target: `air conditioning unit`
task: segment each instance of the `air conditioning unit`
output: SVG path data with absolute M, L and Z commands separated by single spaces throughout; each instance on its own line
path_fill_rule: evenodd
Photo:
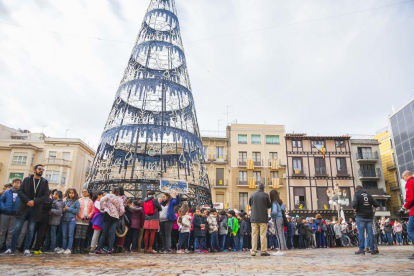
M 287 177 L 286 173 L 285 175 L 284 173 L 282 177 L 284 178 L 282 179 L 284 179 L 288 178 Z

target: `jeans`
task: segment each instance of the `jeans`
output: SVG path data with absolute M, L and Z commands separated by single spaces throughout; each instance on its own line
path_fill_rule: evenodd
M 220 249 L 223 250 L 225 249 L 226 237 L 226 235 L 219 235 L 220 245 Z
M 10 247 L 11 250 L 14 251 L 16 250 L 16 247 L 22 227 L 25 221 L 28 220 L 28 230 L 24 246 L 24 250 L 28 250 L 31 244 L 33 236 L 36 223 L 34 221 L 34 215 L 33 208 L 31 208 L 23 214 L 23 216 L 16 219 L 16 223 Z
M 238 234 L 237 236 L 236 234 L 235 241 L 235 249 L 239 251 L 242 251 L 243 247 L 243 242 L 244 236 Z
M 0 247 L 2 246 L 6 238 L 6 232 L 7 234 L 6 247 L 9 248 L 11 243 L 12 238 L 16 222 L 16 217 L 10 215 L 2 214 L 0 218 Z
M 326 245 L 325 234 L 324 236 L 325 232 L 326 231 L 321 231 L 316 234 L 317 240 L 317 246 L 318 248 L 325 247 Z
M 402 244 L 402 233 L 396 233 L 396 243 L 398 244 Z
M 407 230 L 409 238 L 412 242 L 412 243 L 414 247 L 414 216 L 410 216 L 408 221 Z M 412 208 L 414 208 L 413 206 Z
M 293 249 L 293 236 L 288 236 L 287 245 L 288 249 Z
M 188 232 L 184 232 L 183 234 L 182 232 L 180 237 L 178 249 L 179 250 L 189 249 L 187 248 L 188 244 L 188 238 L 190 233 Z
M 50 238 L 51 240 L 50 245 L 50 249 L 53 250 L 55 249 L 56 242 L 56 238 L 57 230 L 58 226 L 52 225 L 50 227 Z
M 194 238 L 194 250 L 203 250 L 205 247 L 205 237 L 204 235 L 202 236 L 198 236 Z
M 99 244 L 98 245 L 97 250 L 101 250 L 103 247 L 105 243 L 108 236 L 109 236 L 108 252 L 109 251 L 111 252 L 113 248 L 115 242 L 116 230 L 118 223 L 119 220 L 118 219 L 111 222 L 105 222 L 104 220 L 102 234 L 99 240 Z
M 357 216 L 356 220 L 358 231 L 359 247 L 359 251 L 364 251 L 365 241 L 365 231 L 367 232 L 368 236 L 368 246 L 371 251 L 374 251 L 373 231 L 372 229 L 373 219 L 366 219 L 358 217 Z
M 211 249 L 218 249 L 216 250 L 220 249 L 218 238 L 218 232 L 212 232 L 214 233 L 210 233 L 210 241 Z
M 388 244 L 391 245 L 393 244 L 393 240 L 392 233 L 390 232 L 386 232 L 387 240 Z
M 72 248 L 74 236 L 75 226 L 76 226 L 75 221 L 75 219 L 74 219 L 70 221 L 62 221 L 61 226 L 62 224 L 62 249 L 67 249 L 71 250 Z
M 168 250 L 171 249 L 171 234 L 174 221 L 162 221 L 164 222 L 160 222 L 160 233 L 162 237 L 163 244 L 164 250 Z

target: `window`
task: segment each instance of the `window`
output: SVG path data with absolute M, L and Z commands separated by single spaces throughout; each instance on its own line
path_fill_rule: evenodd
M 241 144 L 247 144 L 247 135 L 245 134 L 239 134 L 238 137 L 238 143 Z
M 302 148 L 302 141 L 300 140 L 292 140 L 292 148 Z
M 311 145 L 314 149 L 314 146 L 316 149 L 316 146 L 324 146 L 326 149 L 325 142 L 326 141 L 320 140 L 316 140 L 318 141 L 313 140 L 315 141 L 311 141 Z
M 345 148 L 346 146 L 345 141 L 341 140 L 336 140 L 335 143 L 335 147 L 338 148 Z
M 261 135 L 251 135 L 251 143 L 254 144 L 261 144 Z
M 374 164 L 361 164 L 360 167 L 361 176 L 366 177 L 376 177 L 376 173 L 375 166 Z
M 69 161 L 71 160 L 70 156 L 70 152 L 63 152 L 62 155 L 62 159 Z
M 239 165 L 246 165 L 247 156 L 247 152 L 239 152 Z
M 342 192 L 343 191 L 345 190 L 346 192 L 346 196 L 344 200 L 345 205 L 343 205 L 343 209 L 352 209 L 351 198 L 350 188 L 348 187 L 341 187 Z
M 253 173 L 253 177 L 255 180 L 257 185 L 259 181 L 260 183 L 261 181 L 261 172 L 259 171 L 254 171 Z
M 364 189 L 378 189 L 378 186 L 377 181 L 362 181 L 362 185 Z
M 203 155 L 205 160 L 208 160 L 208 146 L 203 146 Z
M 266 144 L 280 144 L 279 135 L 266 135 Z
M 325 159 L 324 159 L 320 157 L 316 157 L 314 158 L 315 166 L 315 175 L 326 175 L 326 168 Z
M 223 186 L 224 186 L 225 182 L 224 184 L 224 168 L 216 168 L 216 185 Z
M 358 159 L 373 159 L 372 149 L 369 147 L 359 147 L 357 148 L 358 154 Z
M 276 171 L 272 171 L 271 173 L 270 171 L 271 178 L 279 178 L 279 173 Z
M 294 187 L 294 209 L 307 209 L 306 203 L 305 188 L 299 187 Z
M 50 151 L 49 154 L 49 158 L 48 156 L 49 160 L 49 163 L 56 163 L 57 153 L 56 151 Z
M 16 152 L 13 157 L 12 164 L 17 165 L 26 165 L 27 159 L 27 155 L 28 155 L 27 153 Z
M 327 189 L 326 187 L 317 187 L 317 200 L 318 210 L 325 210 L 325 206 L 327 210 L 328 208 L 329 210 L 329 198 L 326 193 Z
M 46 179 L 47 179 L 49 183 L 53 183 L 58 184 L 59 180 L 59 176 L 60 172 L 58 171 L 47 171 L 46 175 Z
M 244 210 L 245 210 L 248 204 L 248 193 L 244 192 L 243 193 L 239 193 L 239 211 Z
M 294 157 L 292 160 L 293 166 L 293 173 L 296 174 L 303 174 L 303 170 L 304 172 L 302 165 L 302 158 L 298 157 Z
M 247 184 L 247 171 L 239 171 L 239 181 L 245 181 Z
M 62 172 L 61 184 L 64 185 L 66 184 L 67 173 L 65 171 L 63 174 Z
M 255 163 L 256 166 L 256 163 L 260 163 L 261 159 L 261 152 L 253 152 L 252 155 L 253 160 Z
M 270 152 L 269 155 L 269 160 L 274 160 L 272 159 L 277 160 L 278 158 L 278 153 L 276 152 Z
M 338 175 L 348 175 L 346 162 L 346 158 L 340 157 L 341 158 L 336 158 L 337 172 Z
M 216 159 L 219 160 L 224 160 L 224 147 L 216 147 Z
M 216 202 L 219 203 L 223 203 L 224 206 L 224 194 L 216 194 Z

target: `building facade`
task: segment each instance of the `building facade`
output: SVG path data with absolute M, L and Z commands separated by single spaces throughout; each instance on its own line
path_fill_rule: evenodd
M 265 184 L 265 192 L 275 189 L 280 193 L 281 199 L 285 202 L 287 201 L 286 184 L 286 158 L 284 144 L 285 127 L 282 125 L 266 125 L 244 124 L 233 124 L 227 127 L 228 151 L 228 160 L 230 167 L 229 173 L 230 173 L 228 190 L 230 197 L 228 206 L 233 209 L 244 210 L 249 210 L 248 204 L 249 196 L 257 190 L 257 184 L 261 183 Z
M 399 183 L 399 177 L 396 164 L 393 145 L 392 140 L 391 133 L 387 128 L 377 133 L 377 134 L 374 138 L 378 141 L 379 145 L 382 167 L 386 188 L 386 192 L 391 196 L 387 202 L 387 208 L 391 214 L 391 218 L 397 218 L 396 214 L 402 205 L 401 196 L 401 191 Z
M 383 171 L 380 152 L 379 143 L 376 139 L 350 139 L 351 147 L 352 159 L 355 178 L 355 184 L 356 186 L 360 185 L 380 203 L 380 210 L 376 211 L 376 216 L 383 217 L 381 216 L 390 217 L 390 212 L 387 208 L 387 201 L 392 197 L 387 192 Z
M 74 188 L 79 191 L 84 185 L 92 163 L 95 151 L 86 144 L 81 139 L 63 138 L 41 138 L 45 135 L 35 134 L 31 134 L 25 139 L 15 139 L 16 136 L 3 137 L 0 141 L 0 180 L 4 183 L 9 183 L 15 178 L 23 179 L 33 173 L 33 167 L 37 164 L 43 164 L 45 170 L 43 176 L 48 179 L 51 190 L 55 188 L 63 191 L 69 188 Z M 30 138 L 35 136 L 35 140 Z
M 310 216 L 314 216 L 318 213 L 325 214 L 325 216 L 337 217 L 338 210 L 329 203 L 329 198 L 327 194 L 327 189 L 333 189 L 337 183 L 339 188 L 346 193 L 343 209 L 346 216 L 350 216 L 353 212 L 351 204 L 355 189 L 355 179 L 352 161 L 350 138 L 349 136 L 308 136 L 305 134 L 287 134 L 285 137 L 285 143 L 287 159 L 287 185 L 289 197 L 288 198 L 288 207 L 290 215 Z M 325 157 L 318 148 L 323 146 Z

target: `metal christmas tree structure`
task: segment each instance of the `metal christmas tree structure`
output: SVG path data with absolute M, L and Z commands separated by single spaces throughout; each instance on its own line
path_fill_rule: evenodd
M 103 132 L 89 176 L 87 185 L 92 190 L 110 191 L 114 186 L 123 186 L 127 196 L 143 198 L 148 190 L 155 190 L 159 193 L 159 179 L 179 179 L 188 181 L 189 193 L 184 197 L 192 205 L 211 205 L 211 196 L 206 167 L 202 166 L 203 151 L 193 98 L 174 0 L 151 0 L 122 79 L 118 88 L 114 102 Z

